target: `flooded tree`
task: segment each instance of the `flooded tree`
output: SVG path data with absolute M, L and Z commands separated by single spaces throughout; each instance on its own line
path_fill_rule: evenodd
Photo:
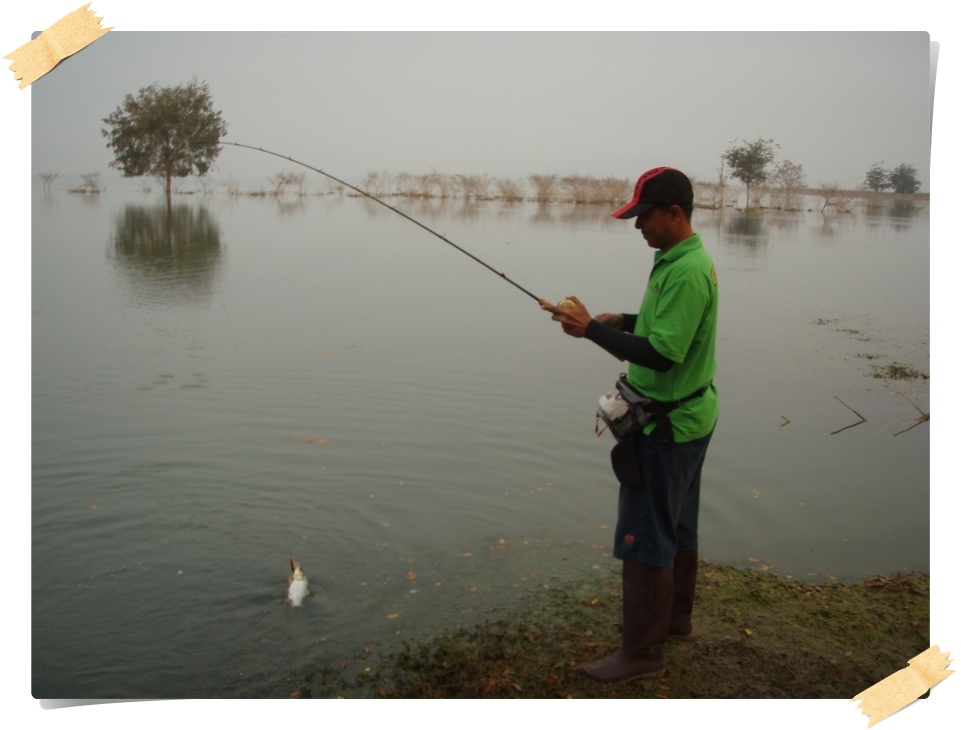
M 534 188 L 535 194 L 535 200 L 542 202 L 550 201 L 553 197 L 555 192 L 555 185 L 557 181 L 557 176 L 552 174 L 531 174 L 528 178 Z
M 497 188 L 499 198 L 508 201 L 518 201 L 524 199 L 524 190 L 522 185 L 513 179 L 507 178 L 499 178 L 494 181 Z
M 839 213 L 849 213 L 855 208 L 856 202 L 856 197 L 854 193 L 844 190 L 837 183 L 826 184 L 822 184 L 817 194 L 824 200 L 821 209 L 822 215 L 827 208 L 833 208 Z
M 778 191 L 776 197 L 780 204 L 776 207 L 786 207 L 790 204 L 791 198 L 797 194 L 805 185 L 805 174 L 802 165 L 795 164 L 788 160 L 784 160 L 776 166 L 770 177 L 770 181 Z
M 101 130 L 115 156 L 111 166 L 120 169 L 125 177 L 154 176 L 164 181 L 166 195 L 170 199 L 173 177 L 186 177 L 195 173 L 202 176 L 208 172 L 220 151 L 219 143 L 227 128 L 220 111 L 214 110 L 207 85 L 194 78 L 188 84 L 161 88 L 155 84 L 140 89 L 137 96 L 127 94 L 122 105 L 102 121 L 108 126 Z
M 482 199 L 487 193 L 489 188 L 490 182 L 489 178 L 485 175 L 456 175 L 454 178 L 454 184 L 462 193 L 464 199 Z
M 51 192 L 52 184 L 57 177 L 57 173 L 51 173 L 39 173 L 39 177 L 43 183 L 43 188 L 44 194 L 48 194 Z
M 874 192 L 880 192 L 890 187 L 890 172 L 883 167 L 883 160 L 873 164 L 866 174 L 863 184 L 864 189 Z
M 560 181 L 561 186 L 564 191 L 564 198 L 575 203 L 581 203 L 592 202 L 594 184 L 592 179 L 588 177 L 580 175 L 572 175 L 563 177 Z
M 724 159 L 731 168 L 730 174 L 745 184 L 747 190 L 746 207 L 750 207 L 750 197 L 751 187 L 765 182 L 768 178 L 767 166 L 774 160 L 775 154 L 774 149 L 779 146 L 770 139 L 759 138 L 751 143 L 744 142 L 739 145 L 735 143 L 724 153 Z
M 436 195 L 442 199 L 446 199 L 452 195 L 453 182 L 450 176 L 445 174 L 436 173 L 430 173 L 424 176 L 424 183 L 428 190 L 432 191 L 436 190 Z
M 873 165 L 866 174 L 863 184 L 864 189 L 874 192 L 880 192 L 890 189 L 899 194 L 913 194 L 920 190 L 921 184 L 917 177 L 917 169 L 912 165 L 902 163 L 891 170 L 884 169 L 882 161 Z
M 564 198 L 577 204 L 596 204 L 600 203 L 613 204 L 630 197 L 633 187 L 632 181 L 612 177 L 598 178 L 590 176 L 574 175 L 561 178 L 560 184 L 565 193 Z
M 85 194 L 98 194 L 103 191 L 99 180 L 99 172 L 94 172 L 81 175 L 83 181 L 81 185 L 69 189 L 67 192 Z
M 888 179 L 889 185 L 897 194 L 911 194 L 916 193 L 920 190 L 921 184 L 917 177 L 917 171 L 914 166 L 901 163 L 891 171 Z
M 401 172 L 396 175 L 395 188 L 395 194 L 408 197 L 420 197 L 417 182 L 417 176 L 405 172 Z
M 634 183 L 626 179 L 611 177 L 600 178 L 598 185 L 598 202 L 609 204 L 618 204 L 632 195 Z
M 302 197 L 306 194 L 305 184 L 306 180 L 306 173 L 284 172 L 280 172 L 270 178 L 275 187 L 273 193 L 276 198 L 284 194 L 288 188 L 293 187 L 297 188 L 297 194 Z
M 391 184 L 391 174 L 381 171 L 371 171 L 366 174 L 361 186 L 364 191 L 375 196 L 382 196 L 386 195 Z

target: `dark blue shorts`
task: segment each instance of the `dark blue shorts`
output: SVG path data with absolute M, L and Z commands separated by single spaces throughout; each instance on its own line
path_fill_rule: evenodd
M 639 562 L 658 567 L 673 567 L 674 555 L 678 551 L 698 548 L 697 536 L 701 472 L 711 434 L 700 439 L 683 443 L 660 443 L 652 436 L 639 436 L 634 443 L 641 484 L 629 486 L 622 483 L 620 487 L 617 525 L 615 533 L 613 555 L 619 559 Z

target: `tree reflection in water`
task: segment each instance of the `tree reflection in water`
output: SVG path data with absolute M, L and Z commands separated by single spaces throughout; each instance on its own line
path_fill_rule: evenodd
M 186 205 L 127 205 L 117 217 L 108 253 L 128 297 L 143 304 L 199 303 L 207 301 L 213 293 L 222 262 L 222 248 L 219 227 L 205 207 Z

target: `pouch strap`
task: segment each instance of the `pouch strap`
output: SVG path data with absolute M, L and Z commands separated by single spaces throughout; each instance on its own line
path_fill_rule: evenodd
M 666 408 L 666 411 L 671 411 L 689 401 L 700 397 L 705 394 L 710 386 L 710 382 L 709 384 L 697 390 L 693 393 L 679 400 L 670 402 L 657 402 L 661 404 Z
M 704 395 L 710 387 L 711 382 L 685 397 L 676 401 L 667 402 L 650 399 L 655 405 L 655 424 L 654 434 L 659 442 L 675 443 L 673 428 L 669 413 L 684 404 Z M 634 392 L 638 392 L 628 381 L 625 374 L 621 374 L 621 379 L 627 387 L 631 388 Z

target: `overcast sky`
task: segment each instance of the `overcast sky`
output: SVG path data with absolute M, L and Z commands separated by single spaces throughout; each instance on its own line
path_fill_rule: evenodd
M 281 0 L 255 4 L 175 0 L 159 3 L 93 0 L 92 7 L 114 30 L 21 92 L 4 60 L 5 88 L 0 83 L 0 124 L 4 145 L 2 188 L 4 239 L 13 263 L 0 323 L 9 340 L 6 453 L 16 455 L 7 508 L 16 529 L 4 531 L 7 556 L 29 551 L 30 409 L 30 169 L 67 174 L 110 171 L 100 120 L 143 85 L 185 83 L 194 75 L 207 83 L 229 126 L 227 140 L 263 146 L 357 182 L 369 170 L 517 175 L 547 172 L 635 177 L 649 166 L 671 163 L 704 180 L 715 176 L 720 156 L 734 139 L 772 138 L 780 145 L 778 156 L 804 166 L 809 184 L 859 185 L 872 162 L 915 164 L 924 190 L 932 189 L 932 327 L 953 314 L 948 295 L 953 290 L 958 246 L 951 227 L 958 166 L 951 137 L 961 126 L 955 107 L 958 51 L 950 3 L 920 0 L 892 5 L 810 0 L 804 2 L 560 3 L 491 0 L 481 3 L 370 0 L 346 4 Z M 7 559 L 13 595 L 15 657 L 4 676 L 11 696 L 26 698 L 34 722 L 55 722 L 29 699 L 29 563 L 24 559 Z M 34 0 L 7 4 L 0 28 L 0 52 L 7 54 L 87 0 Z M 957 484 L 950 415 L 958 405 L 946 369 L 938 369 L 938 412 L 932 417 L 932 479 Z M 759 703 L 736 703 L 742 725 L 776 721 L 779 727 L 839 726 L 836 703 L 809 703 L 765 711 Z M 278 35 L 282 31 L 426 29 L 627 30 L 621 35 Z M 283 162 L 243 149 L 226 148 L 217 174 L 247 178 L 278 172 Z M 956 623 L 944 622 L 945 591 L 957 588 L 942 581 L 932 601 L 932 641 L 955 653 L 961 645 Z M 942 45 L 938 62 L 933 169 L 929 177 L 929 39 L 926 32 Z M 934 723 L 959 695 L 938 690 L 909 709 L 916 724 Z M 739 34 L 743 30 L 885 30 L 885 35 Z M 951 574 L 953 543 L 932 552 L 932 576 Z M 955 534 L 949 509 L 932 511 L 932 536 Z M 720 34 L 667 35 L 636 32 L 679 27 Z M 934 335 L 931 356 L 944 358 L 951 337 Z M 115 717 L 137 717 L 137 706 L 115 706 Z M 152 703 L 152 717 L 179 703 Z M 241 37 L 197 31 L 247 30 Z M 850 705 L 850 723 L 864 721 Z M 146 31 L 194 31 L 187 36 Z
M 735 140 L 774 139 L 779 157 L 803 166 L 810 186 L 825 182 L 857 187 L 873 162 L 914 164 L 925 191 L 929 189 L 930 117 L 930 41 L 927 33 L 668 33 L 664 32 L 524 33 L 139 32 L 116 29 L 33 85 L 33 170 L 64 174 L 108 172 L 112 157 L 100 132 L 103 118 L 122 103 L 124 96 L 152 83 L 175 86 L 195 77 L 208 83 L 214 103 L 228 123 L 227 140 L 264 147 L 325 169 L 356 184 L 369 171 L 475 173 L 523 178 L 532 173 L 580 174 L 634 178 L 650 166 L 672 164 L 701 179 L 715 179 L 722 154 Z M 270 174 L 284 168 L 284 162 L 229 147 L 221 155 L 215 175 Z

